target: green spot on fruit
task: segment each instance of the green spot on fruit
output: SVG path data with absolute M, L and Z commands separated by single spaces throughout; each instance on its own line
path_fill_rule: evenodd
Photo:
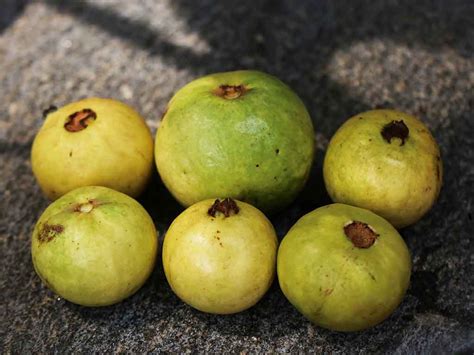
M 89 124 L 97 118 L 97 114 L 92 110 L 87 108 L 80 111 L 78 111 L 68 116 L 68 119 L 64 125 L 65 129 L 70 132 L 78 132 L 88 127 Z
M 240 209 L 239 208 L 234 200 L 230 198 L 226 198 L 223 200 L 216 199 L 211 207 L 209 208 L 208 213 L 210 216 L 215 217 L 217 212 L 223 213 L 225 217 L 229 217 L 232 214 L 238 214 Z
M 406 138 L 407 140 L 409 134 L 409 130 L 403 120 L 397 121 L 394 120 L 384 126 L 381 132 L 382 135 L 385 140 L 389 143 L 391 143 L 392 138 L 398 138 L 402 141 L 401 142 L 400 146 L 404 145 L 405 143 Z
M 38 235 L 38 241 L 41 243 L 46 243 L 52 241 L 56 236 L 64 231 L 64 227 L 62 225 L 58 224 L 50 224 L 52 225 L 45 223 L 47 224 L 44 224 L 40 231 Z
M 221 85 L 214 91 L 215 95 L 229 100 L 236 99 L 242 96 L 248 91 L 249 91 L 245 86 L 241 84 L 242 85 Z
M 379 235 L 367 224 L 363 222 L 357 221 L 352 221 L 344 226 L 344 231 L 345 235 L 349 238 L 355 247 L 360 248 L 368 248 L 372 246 Z

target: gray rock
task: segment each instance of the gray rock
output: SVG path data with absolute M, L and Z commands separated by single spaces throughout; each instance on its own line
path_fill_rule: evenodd
M 224 352 L 413 353 L 472 353 L 474 349 L 473 318 L 473 260 L 472 255 L 474 163 L 474 3 L 470 1 L 338 1 L 196 1 L 173 0 L 129 2 L 124 0 L 76 2 L 2 0 L 0 16 L 0 186 L 0 350 L 9 353 L 52 352 Z M 276 284 L 254 308 L 233 316 L 217 316 L 200 313 L 181 303 L 169 288 L 159 262 L 150 280 L 134 296 L 117 305 L 100 309 L 88 309 L 60 300 L 40 283 L 30 260 L 29 239 L 35 222 L 47 204 L 31 173 L 29 154 L 33 137 L 42 123 L 41 112 L 52 103 L 59 105 L 91 95 L 112 97 L 125 101 L 141 112 L 154 131 L 169 98 L 179 87 L 202 74 L 241 68 L 257 68 L 278 76 L 301 95 L 314 119 L 318 146 L 317 159 L 307 189 L 289 209 L 272 218 L 281 237 L 302 214 L 329 202 L 321 178 L 321 166 L 327 141 L 341 123 L 353 114 L 374 107 L 393 107 L 416 114 L 429 125 L 440 144 L 445 165 L 445 183 L 437 205 L 421 222 L 402 231 L 415 261 L 411 286 L 401 306 L 387 321 L 365 332 L 350 334 L 335 333 L 310 325 L 286 300 Z M 180 209 L 155 176 L 141 200 L 153 217 L 162 235 Z

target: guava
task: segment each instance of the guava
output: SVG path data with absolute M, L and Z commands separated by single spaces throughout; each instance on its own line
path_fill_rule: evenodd
M 398 229 L 416 222 L 431 208 L 438 196 L 442 185 L 443 168 L 439 149 L 435 140 L 426 126 L 414 116 L 394 110 L 373 110 L 362 113 L 351 118 L 342 125 L 331 139 L 325 157 L 323 169 L 325 185 L 329 194 L 333 201 L 369 209 L 386 219 Z
M 135 293 L 144 283 L 149 276 L 154 266 L 157 252 L 157 233 L 152 220 L 143 207 L 136 201 L 127 195 L 105 187 L 92 186 L 78 188 L 66 194 L 48 206 L 36 224 L 32 237 L 32 258 L 35 270 L 43 282 L 55 293 L 69 301 L 84 306 L 104 306 L 116 303 Z
M 273 212 L 290 203 L 303 187 L 309 175 L 314 153 L 314 135 L 311 119 L 303 103 L 295 93 L 278 79 L 262 72 L 245 70 L 208 75 L 191 82 L 179 90 L 170 101 L 157 133 L 155 145 L 155 159 L 160 176 L 168 189 L 182 205 L 187 206 L 205 199 L 226 196 L 247 202 L 266 212 Z
M 302 217 L 290 230 L 282 241 L 278 252 L 277 269 L 280 286 L 287 299 L 306 317 L 315 324 L 328 329 L 340 331 L 354 331 L 366 329 L 379 323 L 388 317 L 400 303 L 408 287 L 411 273 L 411 261 L 409 252 L 405 243 L 394 227 L 386 220 L 368 210 L 343 204 L 332 204 L 317 209 Z
M 222 200 L 205 200 L 197 203 L 188 208 L 173 221 L 165 236 L 163 247 L 163 264 L 166 277 L 172 289 L 181 300 L 200 311 L 218 314 L 229 314 L 242 311 L 256 304 L 270 287 L 275 274 L 276 265 L 277 239 L 273 226 L 261 211 L 246 203 L 227 198 Z
M 153 169 L 153 138 L 143 118 L 130 107 L 116 100 L 99 98 L 88 98 L 67 105 L 55 111 L 46 110 L 46 120 L 34 139 L 31 155 L 33 172 L 42 190 L 47 197 L 53 200 L 78 187 L 94 185 L 106 186 L 135 197 L 139 195 L 145 187 Z

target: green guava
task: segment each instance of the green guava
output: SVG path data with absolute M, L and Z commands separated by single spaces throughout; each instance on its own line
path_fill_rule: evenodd
M 367 210 L 343 204 L 332 204 L 317 209 L 302 217 L 290 230 L 282 241 L 278 252 L 277 269 L 280 286 L 287 299 L 309 320 L 322 327 L 339 331 L 357 331 L 376 325 L 388 317 L 400 303 L 408 287 L 411 273 L 411 259 L 406 244 L 393 226 L 381 217 Z
M 345 122 L 331 139 L 325 157 L 323 171 L 327 190 L 333 201 L 366 208 L 385 218 L 397 228 L 401 228 L 416 222 L 431 208 L 438 196 L 441 188 L 443 171 L 439 148 L 427 127 L 419 120 L 413 116 L 395 110 L 372 110 L 355 116 Z
M 259 71 L 237 71 L 209 75 L 191 82 L 178 91 L 171 100 L 157 133 L 155 147 L 155 158 L 159 173 L 165 185 L 182 205 L 187 206 L 205 199 L 227 196 L 250 203 L 267 212 L 275 211 L 290 203 L 302 188 L 307 180 L 314 154 L 314 135 L 311 119 L 303 103 L 295 93 L 278 79 Z
M 223 200 L 205 200 L 195 204 L 187 209 L 174 220 L 165 236 L 163 247 L 163 264 L 166 277 L 172 289 L 182 301 L 201 311 L 218 314 L 229 314 L 242 311 L 256 304 L 269 288 L 274 277 L 276 265 L 277 239 L 273 226 L 259 209 L 245 203 L 227 198 Z
M 153 169 L 153 138 L 143 118 L 129 106 L 115 100 L 99 98 L 88 98 L 67 105 L 53 112 L 49 112 L 43 125 L 34 139 L 31 155 L 33 172 L 42 190 L 47 197 L 53 200 L 78 187 L 94 185 L 106 186 L 135 197 L 139 195 L 145 187 Z
M 44 283 L 55 293 L 69 301 L 83 306 L 102 306 L 114 304 L 135 293 L 144 283 L 149 276 L 154 266 L 157 250 L 157 233 L 152 220 L 143 207 L 129 196 L 105 187 L 90 186 L 76 189 L 59 198 L 46 209 L 36 224 L 32 237 L 32 258 L 35 270 Z

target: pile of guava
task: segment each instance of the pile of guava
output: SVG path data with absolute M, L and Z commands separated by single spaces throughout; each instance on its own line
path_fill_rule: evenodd
M 153 170 L 153 159 L 163 183 L 178 202 L 186 208 L 170 225 L 165 235 L 161 258 L 166 279 L 174 293 L 185 303 L 203 312 L 225 314 L 240 312 L 254 306 L 267 292 L 276 276 L 282 292 L 292 305 L 315 325 L 338 331 L 358 331 L 374 326 L 390 316 L 403 299 L 410 282 L 411 266 L 410 252 L 397 229 L 411 225 L 423 217 L 433 205 L 441 189 L 443 170 L 439 148 L 427 127 L 416 117 L 394 110 L 373 110 L 351 117 L 339 128 L 330 141 L 323 164 L 325 186 L 334 204 L 319 207 L 299 219 L 279 243 L 274 227 L 268 218 L 292 203 L 306 184 L 313 162 L 315 147 L 313 121 L 298 95 L 277 78 L 258 71 L 243 70 L 209 75 L 188 83 L 172 97 L 161 119 L 154 144 L 150 131 L 140 114 L 127 105 L 112 99 L 89 98 L 45 111 L 45 121 L 35 138 L 31 153 L 32 169 L 42 191 L 52 202 L 39 219 L 32 234 L 31 249 L 34 268 L 44 284 L 61 297 L 82 306 L 105 306 L 120 302 L 141 288 L 154 270 L 158 247 L 157 231 L 149 214 L 135 199 L 145 190 Z

